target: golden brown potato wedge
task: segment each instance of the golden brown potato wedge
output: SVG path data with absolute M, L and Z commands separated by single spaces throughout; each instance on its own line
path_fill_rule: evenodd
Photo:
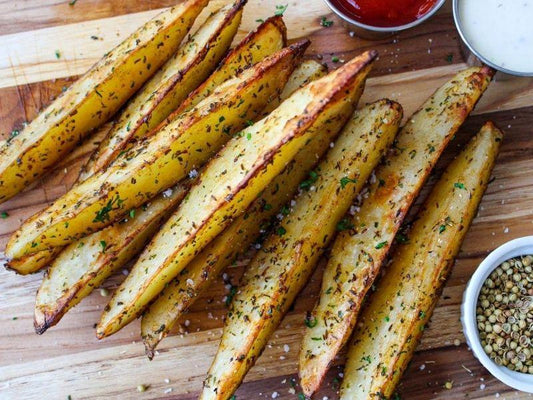
M 36 332 L 41 334 L 50 327 L 56 324 L 69 309 L 76 305 L 81 299 L 87 296 L 109 276 L 139 253 L 168 215 L 183 198 L 187 193 L 188 185 L 180 185 L 160 195 L 149 204 L 130 212 L 127 220 L 119 222 L 109 226 L 104 229 L 70 244 L 55 259 L 48 270 L 37 293 L 34 315 L 34 324 Z
M 215 399 L 222 400 L 230 398 L 263 350 L 269 338 L 291 305 L 298 292 L 302 289 L 320 257 L 337 230 L 346 228 L 341 220 L 394 138 L 402 118 L 401 105 L 383 99 L 356 112 L 324 159 L 317 167 L 313 181 L 296 199 L 296 205 L 265 242 L 246 270 L 228 311 L 220 346 L 206 378 L 201 400 Z
M 139 139 L 144 137 L 182 103 L 185 98 L 205 80 L 225 54 L 231 43 L 236 33 L 241 20 L 242 13 L 246 0 L 238 0 L 234 3 L 226 5 L 209 17 L 196 32 L 192 35 L 181 45 L 176 54 L 165 63 L 162 67 L 143 87 L 128 104 L 118 117 L 111 130 L 93 154 L 79 176 L 81 181 L 85 180 L 96 172 L 105 169 L 125 148 L 127 143 L 135 139 Z
M 283 207 L 295 194 L 301 182 L 329 147 L 330 142 L 335 138 L 345 121 L 345 117 L 339 114 L 305 146 L 285 168 L 283 172 L 274 179 L 257 199 L 225 230 L 219 235 L 195 257 L 177 277 L 168 284 L 156 300 L 142 316 L 141 335 L 149 358 L 153 357 L 155 348 L 162 338 L 166 336 L 175 323 L 180 317 L 221 272 L 227 266 L 236 258 L 238 253 L 244 251 L 260 236 L 260 232 L 269 224 L 272 217 L 281 212 L 285 213 L 287 209 Z M 309 82 L 317 79 L 327 73 L 326 68 L 314 61 L 304 61 L 292 74 L 287 85 L 291 84 L 292 93 L 284 89 L 281 100 L 288 98 L 295 90 Z
M 503 134 L 488 122 L 447 169 L 430 194 L 417 218 L 409 235 L 409 242 L 399 247 L 393 256 L 392 263 L 368 300 L 368 306 L 361 314 L 362 325 L 356 329 L 349 351 L 341 392 L 341 399 L 375 399 L 390 398 L 415 349 L 443 288 L 459 249 L 477 209 L 491 174 Z
M 203 248 L 248 207 L 251 203 L 316 132 L 327 124 L 328 120 L 344 110 L 352 107 L 360 85 L 364 81 L 372 63 L 376 56 L 376 52 L 366 52 L 331 74 L 307 85 L 293 94 L 267 117 L 244 130 L 227 144 L 206 167 L 197 184 L 193 186 L 189 194 L 144 251 L 129 275 L 116 292 L 107 307 L 97 327 L 97 336 L 101 338 L 112 334 L 139 315 L 150 301 L 156 297 L 161 291 Z
M 22 275 L 25 275 L 36 272 L 45 267 L 62 251 L 62 247 L 57 247 L 50 249 L 41 251 L 24 256 L 20 258 L 8 260 L 6 263 L 6 267 Z
M 410 119 L 398 135 L 394 152 L 387 157 L 386 162 L 376 170 L 376 179 L 369 189 L 369 193 L 351 222 L 355 227 L 353 231 L 341 233 L 334 242 L 332 253 L 325 270 L 318 304 L 308 318 L 299 358 L 299 373 L 304 394 L 309 396 L 317 390 L 329 367 L 352 333 L 363 300 L 377 275 L 390 246 L 411 204 L 443 151 L 488 85 L 492 73 L 487 68 L 473 68 L 461 72 L 435 92 Z M 316 337 L 324 339 L 317 342 Z
M 207 4 L 209 0 L 188 0 L 160 14 L 141 27 L 117 47 L 107 54 L 82 77 L 74 83 L 29 124 L 18 136 L 12 138 L 0 148 L 0 203 L 15 195 L 44 173 L 66 154 L 90 131 L 106 122 L 139 88 L 164 62 L 174 54 L 198 15 Z
M 281 16 L 276 16 L 266 20 L 256 30 L 248 35 L 229 53 L 215 72 L 186 99 L 178 109 L 167 118 L 164 124 L 170 123 L 180 114 L 190 109 L 211 94 L 216 87 L 245 69 L 261 61 L 265 58 L 282 49 L 286 42 L 286 29 Z M 8 265 L 19 273 L 26 274 L 35 272 L 51 263 L 60 250 L 59 246 L 53 250 L 46 250 L 18 259 L 11 259 Z M 306 83 L 312 78 L 326 72 L 326 68 L 313 61 L 304 61 L 291 75 L 286 85 L 295 88 Z M 289 92 L 284 88 L 281 97 L 286 98 L 293 90 Z M 159 127 L 150 132 L 150 134 L 160 129 Z M 81 180 L 88 174 L 82 173 Z M 271 103 L 277 103 L 275 98 Z
M 142 205 L 160 192 L 181 180 L 187 173 L 203 164 L 236 133 L 262 112 L 271 99 L 279 96 L 288 78 L 298 63 L 309 41 L 300 41 L 278 52 L 245 71 L 241 75 L 222 84 L 208 97 L 188 112 L 181 115 L 174 121 L 124 155 L 107 169 L 99 172 L 73 188 L 47 208 L 29 219 L 12 235 L 6 249 L 7 258 L 17 258 L 48 248 L 66 245 L 106 226 L 122 217 L 131 209 Z

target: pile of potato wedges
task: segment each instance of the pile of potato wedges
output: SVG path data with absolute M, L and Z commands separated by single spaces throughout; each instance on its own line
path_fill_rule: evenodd
M 201 399 L 230 399 L 325 253 L 329 254 L 318 301 L 306 317 L 299 359 L 299 374 L 304 395 L 313 396 L 342 347 L 348 346 L 348 358 L 340 395 L 342 399 L 389 399 L 407 365 L 427 323 L 487 185 L 502 139 L 502 132 L 488 121 L 445 170 L 407 231 L 399 232 L 413 203 L 438 160 L 491 81 L 493 71 L 486 67 L 467 68 L 435 91 L 403 125 L 402 105 L 387 99 L 356 107 L 378 53 L 369 50 L 330 72 L 316 61 L 303 59 L 309 40 L 287 44 L 286 27 L 280 14 L 265 21 L 230 50 L 247 0 L 238 0 L 212 13 L 194 33 L 189 31 L 209 0 L 187 0 L 148 21 L 69 87 L 16 136 L 0 144 L 0 203 L 11 198 L 42 176 L 99 127 L 112 120 L 112 127 L 85 165 L 72 189 L 23 223 L 6 245 L 7 268 L 24 275 L 47 269 L 36 297 L 34 326 L 41 335 L 113 273 L 131 265 L 129 274 L 112 296 L 95 330 L 98 338 L 108 337 L 135 319 L 142 318 L 141 333 L 149 357 L 183 314 L 236 257 L 261 240 L 229 305 L 221 343 L 204 383 Z

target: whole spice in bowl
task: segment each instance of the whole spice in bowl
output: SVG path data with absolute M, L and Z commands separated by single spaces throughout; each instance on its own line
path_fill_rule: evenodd
M 486 354 L 497 364 L 518 372 L 533 374 L 533 255 L 523 255 L 505 261 L 495 268 L 484 282 L 478 298 L 476 310 L 476 320 L 482 347 Z

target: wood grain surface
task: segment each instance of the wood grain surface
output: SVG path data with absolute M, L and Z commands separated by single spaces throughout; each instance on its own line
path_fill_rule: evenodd
M 226 309 L 224 301 L 226 290 L 222 278 L 196 303 L 171 335 L 163 341 L 153 362 L 145 357 L 137 321 L 109 338 L 98 342 L 93 327 L 108 299 L 95 292 L 65 316 L 61 323 L 41 336 L 35 335 L 32 324 L 34 296 L 43 273 L 25 277 L 0 269 L 0 399 L 159 398 L 196 399 L 203 379 L 216 350 Z M 533 233 L 533 80 L 498 76 L 446 152 L 417 202 L 421 202 L 439 172 L 486 119 L 492 119 L 505 131 L 506 137 L 489 187 L 423 340 L 400 386 L 403 399 L 525 399 L 531 396 L 510 389 L 490 376 L 474 357 L 465 344 L 459 320 L 462 295 L 466 282 L 486 254 L 505 241 Z M 37 112 L 105 53 L 138 26 L 175 0 L 78 0 L 72 5 L 66 0 L 0 0 L 0 134 L 3 139 L 35 116 Z M 428 22 L 410 30 L 373 43 L 351 36 L 342 23 L 332 15 L 321 0 L 290 0 L 285 16 L 290 40 L 308 36 L 312 41 L 307 57 L 321 60 L 333 68 L 340 64 L 332 61 L 333 55 L 344 61 L 369 48 L 378 49 L 380 57 L 368 82 L 362 102 L 386 97 L 400 101 L 408 115 L 443 82 L 466 65 L 466 58 L 453 23 L 450 3 Z M 312 307 L 316 299 L 323 265 L 323 260 L 309 283 L 237 393 L 237 399 L 298 399 L 297 358 L 305 311 Z M 82 163 L 105 132 L 106 126 L 75 150 L 48 175 L 24 192 L 0 206 L 10 216 L 0 220 L 0 249 L 4 248 L 9 236 L 25 219 L 68 190 L 74 181 Z M 256 19 L 273 15 L 277 3 L 271 0 L 249 0 L 236 41 L 257 25 Z M 335 399 L 342 373 L 343 355 L 331 370 L 316 399 Z M 239 265 L 226 271 L 235 285 L 247 262 L 242 259 Z M 113 290 L 124 277 L 119 273 L 103 285 Z M 319 24 L 323 16 L 335 22 L 329 29 Z M 228 1 L 211 0 L 210 11 Z M 135 388 L 140 384 L 148 385 L 148 391 L 140 394 Z M 454 382 L 450 390 L 443 388 L 447 381 Z

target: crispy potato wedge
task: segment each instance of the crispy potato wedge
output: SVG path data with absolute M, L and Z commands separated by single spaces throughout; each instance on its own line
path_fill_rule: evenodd
M 398 135 L 394 152 L 387 157 L 386 162 L 376 170 L 376 181 L 370 186 L 368 198 L 364 199 L 359 212 L 355 214 L 351 222 L 356 228 L 348 232 L 342 232 L 337 238 L 324 273 L 319 302 L 310 316 L 303 339 L 299 359 L 299 373 L 304 394 L 309 396 L 317 390 L 329 367 L 352 333 L 363 300 L 379 271 L 380 267 L 409 208 L 441 154 L 489 84 L 491 72 L 485 68 L 473 68 L 461 72 L 435 92 L 410 119 Z M 317 336 L 323 340 L 317 341 Z
M 116 292 L 107 307 L 97 327 L 97 336 L 101 338 L 112 334 L 139 315 L 150 301 L 215 237 L 248 207 L 251 203 L 317 131 L 342 110 L 352 107 L 360 85 L 365 79 L 377 53 L 368 51 L 333 73 L 298 90 L 267 117 L 242 131 L 239 136 L 230 141 L 206 167 L 197 184 L 193 186 L 189 194 L 141 255 L 130 274 Z
M 488 122 L 450 165 L 434 188 L 418 216 L 409 235 L 409 243 L 400 246 L 394 254 L 392 263 L 368 300 L 368 306 L 361 314 L 362 327 L 356 329 L 349 351 L 341 392 L 341 399 L 375 399 L 390 398 L 415 349 L 442 290 L 464 238 L 477 209 L 490 177 L 500 145 L 502 133 Z
M 213 70 L 229 48 L 236 33 L 241 20 L 243 8 L 247 0 L 238 0 L 234 3 L 226 5 L 208 18 L 201 27 L 182 44 L 175 55 L 166 62 L 162 67 L 144 86 L 119 115 L 112 129 L 100 144 L 87 163 L 81 173 L 80 180 L 85 180 L 96 172 L 104 169 L 112 162 L 131 140 L 143 138 L 150 131 L 157 126 L 186 99 L 188 95 L 202 83 Z
M 18 136 L 12 138 L 0 148 L 0 203 L 15 195 L 44 173 L 66 154 L 90 131 L 106 122 L 139 88 L 168 59 L 174 54 L 198 15 L 207 4 L 209 0 L 189 0 L 160 14 L 137 30 L 123 42 L 105 56 L 32 121 Z
M 286 42 L 286 28 L 280 15 L 268 19 L 255 30 L 245 37 L 226 57 L 216 71 L 185 100 L 180 107 L 165 120 L 164 124 L 170 123 L 180 114 L 189 110 L 211 94 L 216 87 L 245 69 L 261 61 L 265 58 L 282 49 Z M 53 250 L 46 250 L 18 259 L 11 259 L 8 264 L 12 269 L 22 274 L 26 274 L 35 272 L 51 263 L 60 250 L 60 247 Z M 304 61 L 290 76 L 286 86 L 296 88 L 308 82 L 312 78 L 317 78 L 326 73 L 328 69 L 313 61 Z M 284 99 L 295 90 L 289 92 L 284 88 L 280 98 Z M 93 175 L 82 172 L 79 178 L 83 181 L 85 177 Z M 150 134 L 159 130 L 163 125 L 151 131 Z M 277 103 L 276 99 L 272 99 L 271 104 Z
M 254 257 L 244 275 L 228 312 L 220 345 L 205 382 L 201 400 L 230 398 L 263 350 L 269 338 L 291 305 L 298 292 L 302 289 L 321 255 L 335 234 L 336 230 L 345 228 L 341 220 L 394 138 L 402 118 L 401 105 L 387 100 L 383 100 L 370 105 L 355 113 L 323 161 L 318 165 L 311 187 L 296 198 L 296 204 L 290 214 L 283 219 L 277 229 L 264 243 L 260 252 Z
M 247 68 L 261 61 L 265 58 L 286 46 L 287 41 L 286 34 L 286 27 L 281 16 L 275 16 L 268 19 L 260 25 L 257 29 L 246 36 L 225 58 L 219 67 L 173 112 L 164 123 L 167 123 L 173 120 L 182 113 L 188 111 L 211 94 L 217 87 L 229 79 L 237 75 Z
M 164 338 L 180 317 L 221 272 L 227 266 L 236 258 L 239 253 L 246 249 L 260 236 L 261 232 L 270 222 L 272 217 L 279 213 L 283 206 L 295 195 L 299 184 L 323 155 L 342 127 L 346 119 L 344 115 L 339 114 L 305 146 L 285 168 L 283 172 L 274 179 L 257 199 L 225 230 L 219 235 L 194 258 L 179 275 L 168 284 L 156 300 L 142 316 L 141 333 L 148 357 L 153 358 L 155 348 L 162 338 Z M 292 74 L 287 85 L 291 84 L 292 93 L 284 89 L 281 100 L 288 98 L 295 90 L 309 82 L 317 79 L 327 73 L 327 69 L 314 61 L 305 61 Z
M 37 333 L 42 334 L 50 327 L 56 324 L 69 309 L 78 304 L 81 299 L 87 296 L 108 277 L 139 253 L 169 214 L 185 196 L 188 190 L 188 185 L 179 185 L 172 190 L 166 191 L 149 204 L 133 211 L 127 219 L 109 226 L 104 229 L 70 244 L 58 256 L 52 263 L 37 292 L 34 316 L 34 325 Z
M 299 61 L 309 42 L 301 41 L 278 52 L 245 71 L 237 77 L 227 81 L 217 88 L 214 93 L 188 112 L 181 115 L 173 122 L 125 154 L 107 169 L 96 174 L 73 188 L 47 208 L 29 219 L 12 235 L 6 249 L 7 258 L 17 258 L 48 248 L 66 245 L 106 226 L 122 217 L 131 209 L 142 205 L 163 190 L 177 183 L 191 170 L 202 165 L 237 132 L 260 114 L 271 99 L 279 96 L 284 85 Z
M 45 267 L 49 265 L 49 264 L 61 251 L 63 247 L 57 247 L 50 249 L 41 251 L 24 256 L 20 258 L 8 260 L 6 263 L 7 268 L 16 272 L 19 274 L 24 275 L 30 274 L 36 272 Z

